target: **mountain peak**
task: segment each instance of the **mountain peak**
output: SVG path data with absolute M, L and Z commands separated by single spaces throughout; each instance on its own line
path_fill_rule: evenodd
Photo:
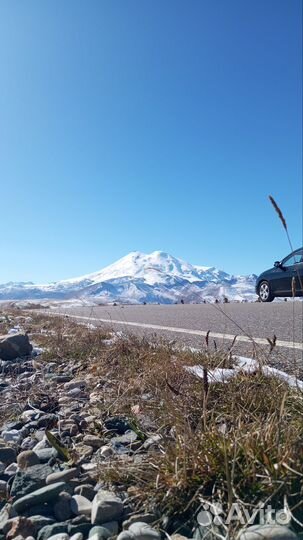
M 97 272 L 83 276 L 46 285 L 38 285 L 22 283 L 0 286 L 0 299 L 31 299 L 43 298 L 48 299 L 85 298 L 93 302 L 95 298 L 105 303 L 116 301 L 130 303 L 152 302 L 171 303 L 181 298 L 189 302 L 200 302 L 205 298 L 212 299 L 222 296 L 238 299 L 254 298 L 254 279 L 250 276 L 232 276 L 214 267 L 195 266 L 171 255 L 163 251 L 157 250 L 148 254 L 137 251 L 132 251 L 114 263 Z

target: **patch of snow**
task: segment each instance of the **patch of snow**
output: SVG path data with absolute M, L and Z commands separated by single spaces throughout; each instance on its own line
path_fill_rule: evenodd
M 226 383 L 231 379 L 237 377 L 241 373 L 254 373 L 259 370 L 267 377 L 273 376 L 288 384 L 291 387 L 296 388 L 302 391 L 303 389 L 303 381 L 285 372 L 269 366 L 262 366 L 254 359 L 238 356 L 233 357 L 234 364 L 232 369 L 218 368 L 207 370 L 208 380 L 209 383 Z M 203 366 L 199 365 L 194 366 L 186 366 L 185 370 L 200 378 L 204 379 L 204 373 Z

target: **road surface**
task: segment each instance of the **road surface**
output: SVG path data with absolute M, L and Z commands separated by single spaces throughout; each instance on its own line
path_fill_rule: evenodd
M 275 302 L 267 304 L 256 303 L 230 304 L 169 305 L 107 306 L 59 308 L 56 312 L 74 317 L 80 321 L 98 324 L 114 330 L 120 330 L 142 336 L 150 336 L 156 333 L 180 344 L 200 348 L 205 345 L 205 334 L 210 331 L 209 338 L 213 348 L 215 341 L 218 348 L 227 348 L 231 345 L 233 338 L 237 335 L 234 351 L 239 354 L 252 356 L 257 351 L 263 355 L 268 356 L 270 346 L 268 342 L 268 338 L 272 340 L 275 334 L 277 344 L 271 356 L 275 365 L 295 362 L 303 365 L 303 301 L 291 301 L 285 302 Z

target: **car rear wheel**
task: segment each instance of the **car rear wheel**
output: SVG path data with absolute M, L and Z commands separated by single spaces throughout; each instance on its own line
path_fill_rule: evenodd
M 274 296 L 272 294 L 269 283 L 266 281 L 262 281 L 259 286 L 259 295 L 261 302 L 270 302 L 274 300 Z

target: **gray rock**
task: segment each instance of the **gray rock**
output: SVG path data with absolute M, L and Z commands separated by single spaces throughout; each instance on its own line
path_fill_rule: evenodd
M 5 471 L 4 471 L 6 475 L 13 476 L 17 473 L 18 469 L 17 463 L 13 463 L 9 465 L 5 468 Z
M 82 523 L 76 524 L 69 524 L 68 527 L 68 533 L 71 535 L 79 533 L 82 533 L 84 537 L 87 537 L 91 528 L 91 524 L 86 522 Z
M 91 501 L 93 500 L 96 494 L 96 492 L 90 484 L 82 484 L 75 487 L 74 492 L 76 494 L 81 495 Z
M 117 521 L 109 521 L 111 522 L 107 522 L 103 523 L 102 528 L 104 528 L 109 531 L 110 535 L 111 536 L 115 536 L 118 534 L 119 530 L 119 525 Z
M 237 540 L 295 540 L 298 538 L 296 534 L 288 528 L 284 526 L 273 524 L 274 525 L 267 524 L 269 525 L 256 525 L 248 527 L 244 530 L 240 531 L 238 537 L 237 535 Z
M 34 516 L 30 516 L 29 520 L 33 525 L 35 533 L 35 536 L 39 530 L 44 527 L 48 525 L 50 525 L 54 523 L 54 519 L 41 515 L 32 515 Z
M 2 439 L 8 443 L 19 444 L 22 438 L 22 435 L 20 431 L 15 429 L 11 429 L 13 430 L 6 430 L 1 432 Z
M 6 498 L 7 494 L 8 487 L 7 486 L 7 482 L 3 480 L 0 480 L 0 500 Z
M 93 448 L 90 446 L 82 444 L 78 444 L 75 449 L 78 454 L 80 457 L 80 459 L 90 457 L 93 453 Z
M 62 481 L 67 483 L 70 479 L 74 478 L 77 474 L 77 468 L 72 468 L 52 473 L 46 477 L 46 484 L 50 484 Z
M 22 450 L 33 450 L 33 449 L 35 446 L 37 441 L 34 438 L 30 437 L 25 437 L 27 438 L 23 439 L 21 446 Z
M 160 540 L 161 538 L 160 533 L 151 527 L 147 524 L 143 522 L 136 522 L 131 525 L 127 531 L 123 531 L 118 535 L 117 540 Z
M 64 384 L 64 388 L 66 391 L 70 391 L 76 388 L 78 388 L 82 390 L 86 388 L 87 384 L 85 380 L 73 380 L 69 382 L 67 382 Z
M 49 536 L 49 540 L 69 540 L 69 535 L 66 533 L 60 533 L 53 535 L 50 537 Z
M 22 497 L 44 486 L 46 478 L 52 471 L 51 467 L 47 465 L 34 465 L 36 466 L 29 467 L 24 471 L 20 471 L 16 473 L 12 486 L 10 494 L 13 498 L 17 498 Z
M 63 491 L 66 486 L 66 484 L 62 482 L 57 482 L 59 483 L 49 485 L 41 488 L 29 494 L 22 497 L 13 503 L 13 508 L 17 513 L 21 513 L 24 510 L 30 507 L 35 505 L 49 502 L 55 500 L 58 496 L 61 491 Z
M 156 521 L 156 517 L 155 514 L 150 513 L 146 513 L 144 514 L 135 514 L 133 515 L 123 522 L 123 530 L 128 530 L 130 526 L 134 523 L 139 522 L 143 523 L 150 524 Z
M 90 520 L 87 516 L 83 515 L 79 515 L 77 516 L 76 516 L 71 519 L 71 523 L 72 525 L 76 525 L 85 523 L 86 524 L 90 524 L 91 527 Z
M 144 441 L 143 446 L 144 449 L 148 449 L 153 446 L 158 446 L 160 443 L 162 439 L 162 436 L 158 434 L 156 434 L 149 437 Z
M 130 445 L 136 441 L 138 437 L 136 433 L 132 430 L 128 430 L 122 435 L 114 437 L 111 439 L 111 443 L 114 445 L 119 444 L 126 445 Z
M 0 447 L 0 461 L 4 463 L 6 465 L 8 465 L 15 462 L 16 460 L 16 451 L 12 448 L 8 446 L 4 447 Z
M 60 522 L 66 521 L 72 517 L 72 513 L 70 505 L 71 497 L 71 495 L 67 492 L 61 492 L 59 495 L 58 500 L 55 504 L 53 510 L 54 515 L 56 519 Z
M 53 511 L 53 507 L 52 503 L 43 503 L 45 504 L 31 506 L 31 507 L 23 511 L 22 514 L 27 517 L 31 518 L 32 516 L 36 516 L 40 515 L 44 517 L 51 518 L 53 521 L 54 517 Z
M 92 527 L 89 533 L 89 539 L 98 540 L 107 540 L 111 535 L 110 531 L 104 527 L 102 526 L 96 526 Z
M 65 533 L 67 533 L 68 525 L 65 523 L 55 523 L 55 524 L 44 526 L 39 532 L 37 536 L 37 540 L 48 540 L 53 536 L 56 534 Z
M 134 536 L 127 530 L 128 531 L 123 531 L 118 535 L 117 540 L 134 540 Z
M 82 533 L 75 533 L 74 535 L 70 537 L 70 540 L 83 540 L 83 538 L 84 538 Z
M 92 504 L 93 503 L 84 497 L 85 496 L 79 495 L 74 495 L 71 499 L 70 504 L 72 512 L 76 515 L 80 515 L 91 516 Z
M 37 452 L 38 450 L 45 449 L 50 449 L 51 447 L 51 446 L 45 434 L 41 437 L 43 438 L 39 438 L 35 445 L 33 449 L 33 451 Z M 35 433 L 35 437 L 36 439 L 36 435 Z M 41 431 L 40 432 L 41 434 Z
M 6 361 L 10 361 L 20 357 L 27 356 L 31 354 L 32 350 L 32 346 L 29 341 L 28 335 L 19 334 L 10 335 L 0 336 L 0 358 Z
M 58 457 L 58 455 L 57 451 L 53 448 L 45 448 L 36 450 L 35 451 L 41 463 L 47 463 L 50 459 Z
M 98 456 L 100 456 L 104 458 L 108 458 L 110 457 L 114 454 L 114 450 L 111 446 L 107 445 L 105 445 L 101 447 L 99 453 L 98 451 Z
M 88 434 L 84 436 L 83 440 L 84 444 L 86 444 L 90 446 L 94 449 L 98 449 L 103 445 L 104 441 L 100 438 L 96 436 L 89 434 Z
M 92 505 L 91 520 L 92 524 L 102 524 L 109 521 L 113 521 L 120 518 L 123 514 L 123 507 L 122 500 L 111 492 L 103 490 L 98 491 L 93 500 Z
M 54 381 L 58 384 L 60 384 L 68 382 L 72 379 L 72 377 L 67 375 L 58 375 L 54 377 Z

